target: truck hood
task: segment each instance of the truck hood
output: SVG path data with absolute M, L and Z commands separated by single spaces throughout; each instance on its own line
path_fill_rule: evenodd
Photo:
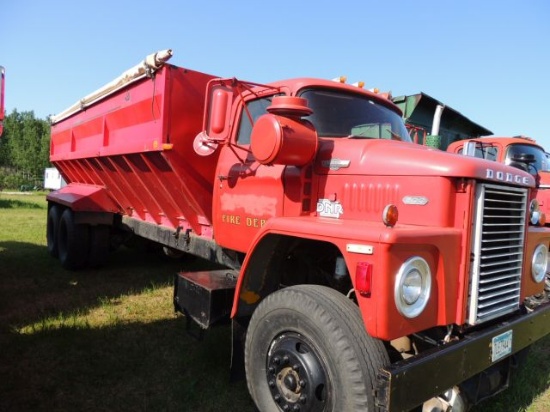
M 315 171 L 319 174 L 391 176 L 433 176 L 456 177 L 479 179 L 512 184 L 519 186 L 535 186 L 535 180 L 533 176 L 526 172 L 496 162 L 444 152 L 440 150 L 411 143 L 387 140 L 359 139 L 322 139 L 315 163 Z

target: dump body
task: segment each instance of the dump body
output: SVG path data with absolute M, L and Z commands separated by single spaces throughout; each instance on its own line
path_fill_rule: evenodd
M 206 160 L 191 150 L 193 140 L 202 127 L 206 85 L 213 76 L 169 65 L 165 65 L 155 73 L 154 78 L 143 77 L 89 107 L 53 124 L 51 134 L 50 159 L 68 184 L 67 192 L 73 196 L 79 189 L 71 188 L 71 182 L 105 189 L 107 203 L 84 206 L 91 211 L 107 211 L 132 217 L 139 220 L 172 228 L 192 229 L 197 234 L 211 236 L 212 206 L 212 190 L 216 165 L 216 155 Z M 61 202 L 69 202 L 63 190 L 54 196 Z

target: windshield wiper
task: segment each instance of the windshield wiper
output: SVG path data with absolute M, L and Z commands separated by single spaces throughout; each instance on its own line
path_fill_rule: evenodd
M 389 133 L 395 138 L 400 141 L 403 141 L 403 139 L 401 135 L 392 131 L 393 130 L 389 130 Z
M 372 137 L 365 136 L 361 135 L 357 135 L 351 134 L 347 136 L 344 138 L 349 139 L 372 139 Z

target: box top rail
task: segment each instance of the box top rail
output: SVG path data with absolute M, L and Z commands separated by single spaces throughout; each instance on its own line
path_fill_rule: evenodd
M 110 82 L 81 99 L 68 108 L 56 115 L 51 115 L 51 123 L 55 124 L 65 119 L 99 101 L 126 86 L 144 77 L 150 77 L 168 61 L 172 56 L 172 49 L 166 49 L 150 54 L 146 58 L 136 65 L 122 73 L 122 74 Z

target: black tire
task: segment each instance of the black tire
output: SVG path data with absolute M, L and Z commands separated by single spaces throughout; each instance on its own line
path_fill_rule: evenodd
M 90 227 L 90 242 L 88 262 L 90 267 L 97 268 L 105 265 L 109 256 L 110 248 L 110 227 L 106 225 L 96 225 Z
M 58 230 L 60 219 L 62 212 L 61 206 L 55 204 L 51 204 L 48 211 L 47 220 L 47 247 L 48 253 L 52 256 L 56 258 L 58 257 Z
M 89 247 L 89 226 L 85 224 L 76 224 L 74 220 L 74 212 L 70 209 L 66 209 L 61 216 L 58 229 L 58 253 L 61 264 L 65 269 L 76 270 L 86 267 L 88 263 Z
M 307 411 L 375 411 L 373 393 L 378 369 L 389 363 L 388 355 L 381 341 L 373 339 L 366 332 L 357 306 L 339 292 L 322 286 L 310 285 L 301 285 L 280 290 L 270 295 L 261 302 L 251 318 L 247 333 L 245 347 L 245 367 L 249 392 L 260 411 L 294 410 Z

